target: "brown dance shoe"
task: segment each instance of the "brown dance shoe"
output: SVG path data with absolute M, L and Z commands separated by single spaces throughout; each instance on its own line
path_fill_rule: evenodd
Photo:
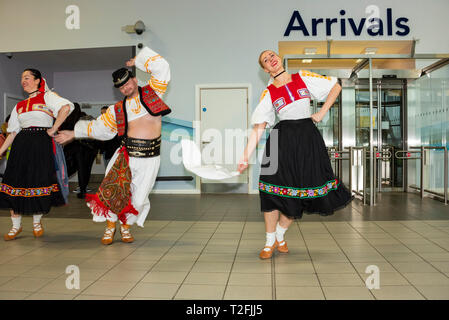
M 260 253 L 259 256 L 262 259 L 267 259 L 271 258 L 277 245 L 277 242 L 274 242 L 276 243 L 272 246 L 265 246 Z M 271 249 L 269 250 L 265 250 L 266 248 Z
M 105 230 L 104 234 L 101 240 L 101 242 L 105 245 L 110 245 L 113 241 L 113 240 L 115 233 L 116 224 L 115 222 L 107 221 L 107 226 Z
M 33 226 L 33 233 L 36 238 L 39 237 L 40 237 L 44 234 L 44 230 L 42 224 L 43 223 L 34 223 Z
M 122 224 L 120 229 L 121 235 L 122 236 L 121 240 L 126 243 L 130 243 L 134 241 L 134 239 L 130 232 L 129 227 L 130 229 L 130 225 Z
M 7 241 L 13 240 L 16 239 L 17 235 L 21 232 L 22 232 L 22 227 L 21 227 L 18 229 L 12 227 L 10 231 L 6 234 L 4 236 L 4 240 Z
M 289 249 L 288 249 L 286 241 L 284 240 L 281 242 L 279 243 L 276 239 L 276 244 L 277 250 L 281 253 L 288 253 L 289 251 Z

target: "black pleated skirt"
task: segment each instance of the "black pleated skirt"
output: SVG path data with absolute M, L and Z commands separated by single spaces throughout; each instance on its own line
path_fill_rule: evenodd
M 12 209 L 16 213 L 24 215 L 41 214 L 47 214 L 50 210 L 52 206 L 60 206 L 66 204 L 57 180 L 53 141 L 46 131 L 46 128 L 27 128 L 20 131 L 15 138 L 13 142 L 2 182 L 0 185 L 0 208 L 7 209 Z
M 325 215 L 331 215 L 335 211 L 348 205 L 353 199 L 350 192 L 334 174 L 323 138 L 311 118 L 296 120 L 282 120 L 273 128 L 267 141 L 263 158 L 259 182 L 259 189 L 262 212 L 269 212 L 277 209 L 286 216 L 293 218 L 302 218 L 303 212 Z

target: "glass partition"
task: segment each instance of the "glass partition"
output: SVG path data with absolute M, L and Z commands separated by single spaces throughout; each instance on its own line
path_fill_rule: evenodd
M 329 111 L 326 115 L 321 122 L 317 123 L 317 127 L 323 137 L 324 141 L 325 141 L 326 147 L 334 147 L 339 148 L 339 137 L 340 133 L 339 126 L 340 98 L 337 98 L 334 104 L 329 110 Z M 324 102 L 317 102 L 313 104 L 316 109 L 316 112 L 321 109 Z
M 408 111 L 408 143 L 409 147 L 422 145 L 432 147 L 440 147 L 444 146 L 449 147 L 449 66 L 447 65 L 414 81 L 409 82 L 407 100 L 409 108 Z M 441 150 L 426 150 L 424 169 L 424 189 L 441 194 L 444 192 L 444 152 Z M 409 161 L 408 174 L 408 185 L 420 186 L 420 164 L 416 161 Z

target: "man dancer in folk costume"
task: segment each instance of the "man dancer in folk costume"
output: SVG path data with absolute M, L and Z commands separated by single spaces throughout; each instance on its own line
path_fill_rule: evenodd
M 137 56 L 126 63 L 129 68 L 133 66 L 152 74 L 148 84 L 139 88 L 137 80 L 130 70 L 123 68 L 117 70 L 112 74 L 114 85 L 125 96 L 124 100 L 108 107 L 107 111 L 93 121 L 78 121 L 75 126 L 74 131 L 60 131 L 56 139 L 60 143 L 65 143 L 75 138 L 92 138 L 100 140 L 108 140 L 113 138 L 117 133 L 122 140 L 121 145 L 117 150 L 107 166 L 105 176 L 96 194 L 86 194 L 86 201 L 92 212 L 94 222 L 107 222 L 107 226 L 102 239 L 102 244 L 112 244 L 115 232 L 117 219 L 121 224 L 121 238 L 123 242 L 133 242 L 134 239 L 130 232 L 130 226 L 135 223 L 142 228 L 150 207 L 149 194 L 154 185 L 160 164 L 161 126 L 161 117 L 171 112 L 170 108 L 161 100 L 170 79 L 170 68 L 166 60 L 147 46 L 141 50 Z

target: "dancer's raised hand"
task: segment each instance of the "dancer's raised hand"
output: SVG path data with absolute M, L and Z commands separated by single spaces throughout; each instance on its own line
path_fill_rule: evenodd
M 136 58 L 133 58 L 131 59 L 126 62 L 126 66 L 128 67 L 132 67 L 135 66 L 135 62 Z

